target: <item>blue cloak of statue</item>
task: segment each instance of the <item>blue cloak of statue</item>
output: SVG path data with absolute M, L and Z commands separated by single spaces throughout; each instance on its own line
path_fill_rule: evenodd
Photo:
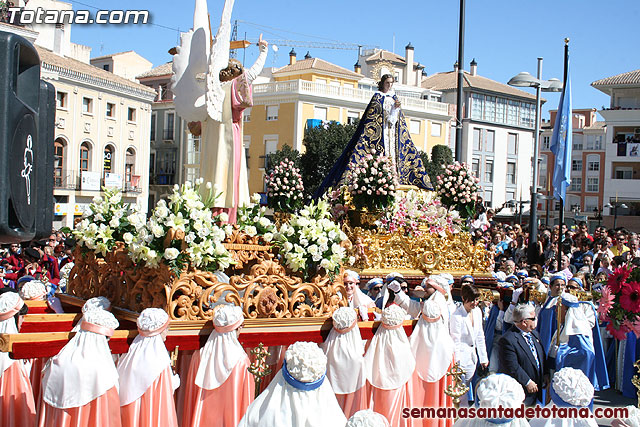
M 384 111 L 383 106 L 384 96 L 377 92 L 372 98 L 363 115 L 353 136 L 327 176 L 314 194 L 315 199 L 320 198 L 329 187 L 335 187 L 343 178 L 351 163 L 364 156 L 373 149 L 378 153 L 385 153 L 384 144 Z M 396 144 L 398 179 L 400 185 L 413 185 L 423 189 L 431 190 L 433 189 L 419 153 L 411 139 L 403 113 L 400 111 L 396 126 Z M 395 94 L 393 98 L 397 100 Z

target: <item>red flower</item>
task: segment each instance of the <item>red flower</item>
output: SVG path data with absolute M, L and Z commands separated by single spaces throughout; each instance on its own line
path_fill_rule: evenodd
M 620 299 L 620 304 L 622 308 L 630 312 L 635 313 L 640 313 L 640 283 L 636 282 L 631 282 L 622 287 L 622 291 Z
M 627 327 L 624 324 L 620 326 L 619 330 L 615 328 L 612 322 L 611 322 L 607 324 L 606 328 L 609 333 L 616 339 L 621 341 L 626 339 L 626 335 L 629 331 Z
M 620 267 L 615 269 L 613 273 L 608 277 L 607 284 L 611 289 L 612 293 L 617 294 L 620 290 L 626 281 L 630 274 L 630 270 L 624 267 Z

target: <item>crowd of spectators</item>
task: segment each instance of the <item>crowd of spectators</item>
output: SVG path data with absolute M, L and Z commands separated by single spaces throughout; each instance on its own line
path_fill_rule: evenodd
M 39 280 L 47 283 L 51 294 L 55 293 L 65 272 L 73 266 L 73 250 L 75 246 L 75 240 L 59 230 L 53 233 L 46 239 L 2 245 L 0 249 L 0 287 L 10 287 L 15 289 L 19 288 L 22 282 L 32 280 Z
M 618 267 L 624 264 L 640 265 L 640 235 L 624 228 L 609 229 L 599 224 L 590 235 L 586 221 L 581 221 L 570 227 L 565 224 L 552 226 L 541 225 L 533 245 L 529 246 L 530 239 L 528 227 L 517 224 L 512 225 L 496 221 L 493 210 L 488 210 L 471 223 L 472 242 L 484 244 L 488 251 L 494 255 L 494 271 L 499 281 L 519 271 L 526 271 L 528 276 L 540 279 L 545 276 L 562 271 L 568 279 L 576 275 L 590 284 L 603 282 Z M 558 269 L 558 250 L 561 250 L 561 265 Z

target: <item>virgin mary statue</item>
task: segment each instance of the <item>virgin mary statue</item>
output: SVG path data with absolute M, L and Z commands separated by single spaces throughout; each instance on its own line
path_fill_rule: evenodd
M 314 198 L 320 198 L 328 188 L 337 185 L 343 179 L 351 164 L 374 149 L 377 153 L 391 158 L 394 162 L 400 185 L 412 185 L 422 189 L 433 190 L 431 184 L 418 151 L 411 139 L 399 100 L 392 88 L 394 79 L 391 75 L 386 74 L 381 77 L 378 87 L 366 109 L 354 134 L 346 147 L 321 185 L 314 194 Z

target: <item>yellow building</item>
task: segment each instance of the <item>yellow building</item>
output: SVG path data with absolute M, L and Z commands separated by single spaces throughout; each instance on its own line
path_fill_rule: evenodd
M 376 89 L 376 82 L 384 68 L 378 67 L 365 75 L 307 55 L 304 60 L 297 61 L 296 54 L 292 49 L 289 65 L 276 69 L 267 70 L 254 82 L 253 89 L 254 106 L 244 111 L 244 144 L 248 158 L 249 186 L 251 192 L 262 192 L 264 188 L 265 160 L 267 154 L 282 148 L 286 144 L 301 152 L 304 152 L 303 142 L 304 132 L 309 120 L 336 121 L 342 123 L 350 123 L 361 116 Z M 436 92 L 413 85 L 396 83 L 394 87 L 402 103 L 403 110 L 414 142 L 418 149 L 429 152 L 434 144 L 447 144 L 450 117 L 447 104 L 431 100 Z M 357 64 L 356 71 L 362 70 Z

